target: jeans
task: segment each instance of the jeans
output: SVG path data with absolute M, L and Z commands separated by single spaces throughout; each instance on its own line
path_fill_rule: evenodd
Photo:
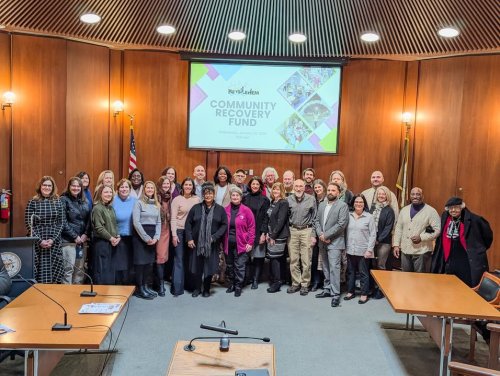
M 183 262 L 185 248 L 185 244 L 184 242 L 185 238 L 185 234 L 184 229 L 178 229 L 177 231 L 178 243 L 174 250 L 173 266 L 172 277 L 172 294 L 182 294 L 184 291 L 184 260 Z

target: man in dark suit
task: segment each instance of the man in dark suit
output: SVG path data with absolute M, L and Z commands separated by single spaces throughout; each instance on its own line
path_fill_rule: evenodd
M 335 307 L 339 306 L 340 300 L 340 280 L 341 260 L 342 252 L 345 248 L 345 230 L 347 226 L 349 216 L 348 205 L 343 201 L 338 199 L 342 188 L 336 183 L 330 182 L 327 188 L 327 200 L 324 200 L 319 206 L 315 222 L 315 227 L 319 242 L 320 255 L 322 262 L 322 268 L 325 276 L 324 287 L 324 291 L 316 295 L 317 298 L 321 298 L 332 297 L 331 306 Z

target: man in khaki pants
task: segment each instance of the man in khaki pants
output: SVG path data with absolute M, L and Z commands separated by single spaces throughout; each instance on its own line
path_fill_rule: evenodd
M 294 293 L 300 290 L 300 295 L 304 296 L 308 294 L 308 288 L 311 278 L 311 267 L 312 247 L 316 242 L 314 223 L 316 215 L 316 201 L 313 196 L 305 193 L 305 184 L 303 180 L 299 179 L 294 182 L 294 193 L 287 198 L 289 204 L 290 212 L 289 224 L 290 226 L 290 236 L 288 240 L 288 248 L 290 259 L 290 266 L 292 281 L 292 285 L 288 288 L 287 293 Z

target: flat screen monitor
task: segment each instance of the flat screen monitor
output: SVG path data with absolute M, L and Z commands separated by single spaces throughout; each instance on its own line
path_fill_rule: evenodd
M 338 148 L 341 78 L 342 68 L 337 66 L 289 65 L 273 65 L 230 63 L 190 62 L 188 148 L 193 149 L 275 152 L 337 154 Z

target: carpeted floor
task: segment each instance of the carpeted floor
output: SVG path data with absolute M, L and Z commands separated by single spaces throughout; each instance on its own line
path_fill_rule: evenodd
M 215 287 L 211 298 L 192 298 L 188 293 L 176 298 L 169 296 L 148 301 L 132 297 L 127 319 L 117 345 L 118 353 L 110 357 L 104 375 L 124 376 L 131 375 L 165 375 L 176 341 L 214 333 L 199 329 L 200 322 L 215 325 L 224 319 L 228 327 L 238 329 L 242 336 L 270 337 L 276 348 L 277 375 L 296 376 L 323 375 L 438 375 L 439 350 L 427 333 L 420 331 L 411 332 L 386 328 L 404 325 L 406 316 L 394 313 L 386 300 L 370 300 L 367 304 L 359 305 L 356 299 L 344 302 L 336 309 L 330 307 L 330 299 L 315 299 L 313 294 L 303 297 L 298 294 L 287 294 L 284 288 L 277 294 L 265 293 L 266 284 L 261 283 L 258 290 L 245 289 L 240 299 L 225 293 L 225 288 Z M 99 375 L 105 357 L 97 355 L 66 355 L 52 374 L 62 376 Z M 453 360 L 466 361 L 468 350 L 468 334 L 464 328 L 458 327 L 454 332 Z M 23 370 L 22 358 L 17 357 L 15 361 L 7 360 L 0 364 L 0 376 L 21 375 Z M 476 364 L 486 366 L 488 348 L 480 338 L 476 350 Z M 112 328 L 115 338 L 124 315 Z M 106 342 L 101 348 L 108 348 Z

